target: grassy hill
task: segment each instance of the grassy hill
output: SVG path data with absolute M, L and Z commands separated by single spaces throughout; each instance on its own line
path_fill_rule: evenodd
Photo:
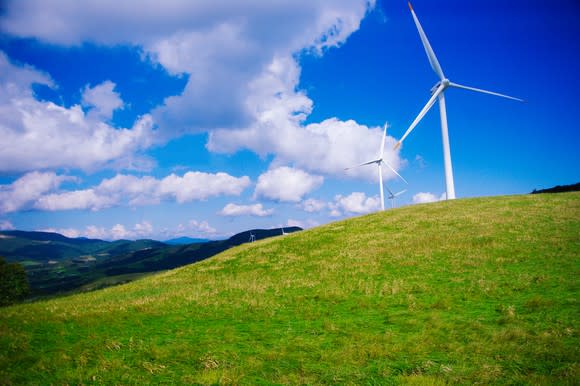
M 304 232 L 241 245 L 205 261 L 149 277 L 125 285 L 79 295 L 0 309 L 0 384 L 139 384 L 143 383 L 256 384 L 475 384 L 580 384 L 580 343 L 578 338 L 580 258 L 580 193 L 563 193 L 459 200 L 404 208 L 338 222 Z

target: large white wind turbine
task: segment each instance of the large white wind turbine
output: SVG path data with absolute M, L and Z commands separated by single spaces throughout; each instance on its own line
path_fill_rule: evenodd
M 384 164 L 394 173 L 406 183 L 408 182 L 398 173 L 383 159 L 384 155 L 384 150 L 386 137 L 387 125 L 385 122 L 384 130 L 380 147 L 379 155 L 377 159 L 367 162 L 361 164 L 353 167 L 346 168 L 345 171 L 356 167 L 373 164 L 377 164 L 378 170 L 381 204 L 381 210 L 385 210 L 384 199 L 383 183 L 382 170 L 382 164 Z
M 446 78 L 434 52 L 409 1 L 409 7 L 431 66 L 434 71 L 440 79 L 432 89 L 432 96 L 431 97 L 402 137 L 395 146 L 395 149 L 399 147 L 404 140 L 410 133 L 434 104 L 437 98 L 439 101 L 444 159 L 447 199 L 455 199 L 455 194 L 448 131 L 446 109 L 445 104 L 444 91 L 449 87 L 454 87 L 497 96 L 524 102 L 522 99 L 512 97 L 507 95 L 466 86 L 455 83 Z

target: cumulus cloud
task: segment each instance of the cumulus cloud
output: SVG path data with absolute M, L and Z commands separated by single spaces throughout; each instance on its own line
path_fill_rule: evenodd
M 299 169 L 287 167 L 279 167 L 270 170 L 259 176 L 255 191 L 255 196 L 283 202 L 297 202 L 301 200 L 304 195 L 317 188 L 323 183 L 324 179 L 320 176 L 313 176 Z
M 7 185 L 0 185 L 0 213 L 7 213 L 17 211 L 31 203 L 36 201 L 48 192 L 55 190 L 65 181 L 70 180 L 74 180 L 74 178 L 67 176 L 59 176 L 52 172 L 29 172 L 12 183 Z
M 90 209 L 95 211 L 104 208 L 114 206 L 117 202 L 117 197 L 109 196 L 102 194 L 94 189 L 88 189 L 84 190 L 81 190 L 47 194 L 38 198 L 34 204 L 34 208 L 47 211 L 55 211 L 79 209 Z
M 303 201 L 299 206 L 305 211 L 309 213 L 319 212 L 327 208 L 329 206 L 326 202 L 319 200 L 311 198 Z
M 210 225 L 208 221 L 204 220 L 198 220 L 192 219 L 185 223 L 181 223 L 173 228 L 164 228 L 158 232 L 159 236 L 162 240 L 166 240 L 172 238 L 187 236 L 187 237 L 208 238 L 219 236 L 217 229 Z
M 251 184 L 249 177 L 245 176 L 237 178 L 225 173 L 186 172 L 183 176 L 172 174 L 159 180 L 149 176 L 139 177 L 119 174 L 110 179 L 103 180 L 97 187 L 83 191 L 68 192 L 57 195 L 53 198 L 59 201 L 66 202 L 69 195 L 76 194 L 87 199 L 77 201 L 80 205 L 77 209 L 91 209 L 95 210 L 125 201 L 131 206 L 154 204 L 164 200 L 173 200 L 179 203 L 202 200 L 221 195 L 238 195 Z M 91 191 L 96 191 L 96 197 Z
M 273 209 L 265 209 L 262 204 L 244 205 L 239 205 L 231 203 L 228 203 L 222 210 L 218 212 L 219 215 L 232 217 L 237 216 L 251 216 L 264 217 L 269 216 L 273 214 Z
M 271 154 L 275 155 L 274 165 L 289 164 L 309 172 L 338 176 L 362 177 L 373 181 L 378 179 L 376 169 L 369 167 L 354 168 L 346 173 L 344 169 L 378 158 L 383 131 L 381 127 L 370 128 L 352 120 L 342 121 L 332 117 L 319 123 L 303 124 L 312 109 L 312 101 L 302 92 L 296 90 L 299 84 L 300 72 L 299 66 L 294 60 L 277 58 L 254 84 L 255 92 L 250 99 L 255 118 L 254 123 L 247 127 L 235 130 L 218 129 L 210 132 L 207 148 L 211 151 L 225 153 L 232 153 L 240 149 L 248 149 L 264 156 Z M 386 137 L 384 160 L 396 170 L 403 166 L 398 151 L 392 150 L 396 141 L 391 135 Z M 396 176 L 387 168 L 383 168 L 384 178 L 388 180 Z
M 48 228 L 40 229 L 39 231 L 58 233 L 70 238 L 86 237 L 92 239 L 114 240 L 125 239 L 136 240 L 134 239 L 150 238 L 154 233 L 154 227 L 149 221 L 143 221 L 128 228 L 122 224 L 115 224 L 110 228 L 91 225 L 86 226 L 85 229 L 67 228 Z
M 159 192 L 163 195 L 167 195 L 173 197 L 179 203 L 195 200 L 204 200 L 211 196 L 226 195 L 239 195 L 250 183 L 250 179 L 246 176 L 238 178 L 225 173 L 220 172 L 215 174 L 199 172 L 189 172 L 181 177 L 174 174 L 168 176 L 161 180 L 159 187 Z
M 303 220 L 288 219 L 287 224 L 288 227 L 295 227 L 293 226 L 299 227 L 305 229 L 314 227 L 320 225 L 318 222 L 310 219 L 302 221 Z
M 88 41 L 111 45 L 122 43 L 144 44 L 159 41 L 180 31 L 201 31 L 224 24 L 229 25 L 241 24 L 243 35 L 248 38 L 259 39 L 270 48 L 278 39 L 293 49 L 310 46 L 320 49 L 324 47 L 334 46 L 345 40 L 358 26 L 368 7 L 373 7 L 374 1 L 337 0 L 332 2 L 322 1 L 296 0 L 288 2 L 264 2 L 260 0 L 235 1 L 217 0 L 210 2 L 173 1 L 168 4 L 152 0 L 132 0 L 119 2 L 96 0 L 85 0 L 81 5 L 74 2 L 60 2 L 57 8 L 53 2 L 44 0 L 8 1 L 0 25 L 6 33 L 24 37 L 31 37 L 62 45 L 76 45 Z
M 179 203 L 202 200 L 221 195 L 238 195 L 249 186 L 251 180 L 247 176 L 235 177 L 225 173 L 218 173 L 188 172 L 181 176 L 172 174 L 159 180 L 150 176 L 139 177 L 131 175 L 119 174 L 112 178 L 103 180 L 100 184 L 87 189 L 67 191 L 58 190 L 61 183 L 75 178 L 64 176 L 58 176 L 54 173 L 30 172 L 9 185 L 0 185 L 0 213 L 6 213 L 26 209 L 35 209 L 51 211 L 68 210 L 76 209 L 81 210 L 89 209 L 94 211 L 118 205 L 126 204 L 132 206 L 149 205 L 158 203 L 162 201 L 175 201 Z
M 93 107 L 94 113 L 85 114 L 80 105 L 74 105 L 68 108 L 57 105 L 51 102 L 39 101 L 33 96 L 32 83 L 52 85 L 52 81 L 45 75 L 30 68 L 19 68 L 11 63 L 4 53 L 0 52 L 0 112 L 0 171 L 26 171 L 61 167 L 91 170 L 106 166 L 129 166 L 148 163 L 135 155 L 150 146 L 153 142 L 154 134 L 152 117 L 148 115 L 139 118 L 131 128 L 115 128 L 101 121 L 104 116 L 111 113 L 121 102 L 112 90 L 113 84 L 109 82 L 91 89 L 86 89 L 84 94 Z
M 337 217 L 343 214 L 365 214 L 379 210 L 380 206 L 380 200 L 377 196 L 367 197 L 363 192 L 354 192 L 347 196 L 337 195 L 334 200 L 334 202 L 329 204 L 331 211 L 331 215 Z
M 82 101 L 83 105 L 91 108 L 89 115 L 90 114 L 103 119 L 107 120 L 111 118 L 114 111 L 122 107 L 123 106 L 123 102 L 118 93 L 114 91 L 115 83 L 110 81 L 106 81 L 92 88 L 88 86 L 85 87 L 82 96 Z
M 201 234 L 206 235 L 215 234 L 217 231 L 214 227 L 210 226 L 208 222 L 204 221 L 191 220 L 188 222 L 189 228 L 187 229 L 189 229 L 197 233 L 197 234 Z
M 414 204 L 425 203 L 435 202 L 446 199 L 446 194 L 442 193 L 439 197 L 434 194 L 429 192 L 419 192 L 413 196 L 412 201 Z
M 11 230 L 15 229 L 15 228 L 11 222 L 7 220 L 0 220 L 0 230 Z
M 421 169 L 424 169 L 427 165 L 427 164 L 423 156 L 417 154 L 415 157 L 414 161 L 417 166 Z
M 70 228 L 50 228 L 40 229 L 40 231 L 53 232 L 61 234 L 71 238 L 85 237 L 93 239 L 115 240 L 122 239 L 128 239 L 132 240 L 136 239 L 151 238 L 164 240 L 170 238 L 188 235 L 189 236 L 206 237 L 215 235 L 217 231 L 206 221 L 191 220 L 184 224 L 180 224 L 176 227 L 172 229 L 156 229 L 151 222 L 145 220 L 130 226 L 124 225 L 118 223 L 110 227 L 88 225 L 84 229 Z

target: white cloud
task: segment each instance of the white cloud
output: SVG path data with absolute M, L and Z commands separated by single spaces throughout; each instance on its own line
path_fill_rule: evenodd
M 210 226 L 208 222 L 204 221 L 190 220 L 188 224 L 189 224 L 189 229 L 200 234 L 206 235 L 215 234 L 217 231 L 214 227 Z
M 46 193 L 55 190 L 65 181 L 74 179 L 72 177 L 66 176 L 58 176 L 53 172 L 30 172 L 21 177 L 9 185 L 0 185 L 0 213 L 6 213 L 18 211 L 33 202 L 39 199 Z
M 20 67 L 11 64 L 4 52 L 0 51 L 0 96 L 2 97 L 1 101 L 10 97 L 13 97 L 17 98 L 31 95 L 30 85 L 36 84 L 41 84 L 50 87 L 54 87 L 54 83 L 50 76 L 37 70 L 30 66 L 25 65 Z
M 42 196 L 35 202 L 34 207 L 37 209 L 48 211 L 54 211 L 80 209 L 86 209 L 97 210 L 113 206 L 117 203 L 117 199 L 114 197 L 101 194 L 92 189 L 87 189 L 85 190 L 81 190 L 58 193 L 53 193 Z
M 300 79 L 300 65 L 290 56 L 279 55 L 273 57 L 262 73 L 250 82 L 247 103 L 252 118 L 251 122 L 236 129 L 218 129 L 210 131 L 207 147 L 211 152 L 232 153 L 241 149 L 248 149 L 262 156 L 275 155 L 272 167 L 283 165 L 290 165 L 311 173 L 344 177 L 362 177 L 375 182 L 378 178 L 376 168 L 370 167 L 355 168 L 345 173 L 344 169 L 377 158 L 383 131 L 381 127 L 370 128 L 352 120 L 342 121 L 336 118 L 331 118 L 319 123 L 304 124 L 305 120 L 311 112 L 313 103 L 303 91 L 298 90 Z M 396 140 L 390 136 L 386 137 L 384 160 L 396 170 L 400 169 L 403 163 L 398 152 L 393 150 Z M 395 174 L 383 167 L 383 175 L 386 180 L 395 178 Z
M 373 212 L 379 210 L 380 206 L 380 200 L 377 196 L 367 197 L 363 192 L 354 192 L 347 196 L 337 195 L 335 198 L 334 202 L 329 204 L 331 211 L 331 216 L 337 217 L 342 215 L 343 213 L 358 214 L 363 214 Z
M 158 236 L 162 240 L 166 240 L 171 238 L 184 237 L 182 236 L 201 238 L 212 238 L 222 236 L 218 233 L 217 229 L 210 225 L 207 221 L 203 220 L 199 221 L 199 220 L 192 219 L 184 224 L 182 223 L 178 224 L 176 228 L 166 228 L 160 231 Z
M 75 179 L 67 176 L 58 176 L 54 173 L 31 172 L 9 185 L 0 185 L 0 213 L 6 213 L 31 208 L 49 211 L 70 210 L 75 209 L 82 210 L 87 209 L 96 210 L 124 204 L 132 206 L 157 204 L 161 201 L 175 201 L 179 203 L 202 200 L 221 195 L 238 195 L 251 184 L 248 176 L 236 177 L 223 173 L 186 172 L 182 177 L 172 174 L 162 179 L 158 179 L 148 176 L 138 177 L 130 175 L 119 174 L 112 178 L 103 180 L 99 185 L 87 189 L 67 191 L 58 190 L 62 182 Z
M 41 231 L 58 233 L 70 238 L 86 237 L 92 239 L 116 240 L 123 239 L 128 239 L 132 240 L 146 238 L 151 238 L 154 234 L 154 227 L 149 221 L 143 221 L 135 224 L 132 228 L 128 228 L 124 225 L 120 224 L 116 224 L 109 228 L 92 225 L 86 226 L 84 230 L 73 228 L 51 228 L 39 229 Z
M 174 197 L 176 201 L 180 203 L 195 200 L 204 200 L 212 196 L 225 195 L 239 195 L 250 183 L 250 179 L 246 176 L 237 178 L 221 172 L 214 174 L 199 172 L 187 172 L 182 177 L 172 174 L 160 181 L 159 188 L 160 195 Z
M 123 103 L 118 93 L 114 91 L 115 83 L 110 81 L 106 81 L 92 88 L 86 86 L 82 95 L 82 102 L 84 106 L 87 106 L 92 108 L 89 113 L 99 118 L 107 120 L 111 118 L 114 111 L 122 107 Z
M 11 230 L 15 229 L 15 228 L 11 222 L 7 220 L 0 220 L 0 230 Z
M 319 223 L 313 220 L 309 219 L 304 221 L 292 219 L 288 219 L 287 224 L 288 227 L 295 227 L 293 226 L 299 227 L 305 229 L 314 227 L 320 225 Z
M 283 202 L 297 202 L 301 200 L 304 195 L 321 186 L 324 180 L 322 176 L 314 176 L 298 169 L 287 167 L 280 167 L 270 170 L 259 176 L 255 191 L 255 196 Z
M 412 201 L 414 204 L 423 203 L 427 203 L 440 201 L 445 199 L 446 195 L 447 194 L 443 193 L 438 197 L 434 194 L 429 192 L 419 192 L 413 196 Z
M 126 239 L 130 238 L 129 234 L 131 233 L 121 224 L 116 224 L 111 228 L 110 233 L 112 237 L 110 238 L 115 239 Z
M 415 162 L 418 166 L 420 169 L 424 169 L 427 165 L 427 164 L 425 160 L 422 156 L 417 154 L 415 157 Z
M 73 228 L 43 228 L 41 229 L 37 229 L 37 231 L 44 232 L 58 233 L 65 236 L 70 238 L 74 238 L 83 237 L 83 236 L 82 232 L 77 229 Z
M 138 153 L 152 144 L 154 135 L 152 117 L 146 115 L 137 120 L 132 128 L 115 128 L 101 121 L 102 115 L 111 111 L 116 102 L 107 94 L 108 82 L 102 88 L 86 89 L 85 93 L 95 106 L 94 110 L 99 113 L 85 115 L 80 105 L 74 105 L 69 108 L 59 106 L 51 102 L 38 101 L 34 97 L 31 86 L 34 82 L 52 85 L 51 81 L 45 75 L 30 68 L 21 69 L 9 62 L 5 54 L 0 51 L 0 111 L 0 171 L 25 171 L 61 167 L 93 170 L 108 166 L 122 166 L 126 167 L 147 163 Z
M 259 39 L 269 49 L 278 40 L 295 50 L 310 45 L 320 48 L 334 46 L 345 40 L 352 31 L 356 30 L 368 6 L 373 6 L 375 2 L 344 0 L 326 1 L 298 0 L 283 2 L 265 2 L 261 0 L 196 2 L 185 0 L 176 0 L 164 3 L 152 0 L 105 1 L 101 0 L 85 0 L 81 5 L 74 2 L 58 2 L 44 0 L 12 1 L 6 5 L 1 25 L 4 32 L 24 37 L 33 37 L 53 43 L 65 45 L 76 45 L 86 41 L 113 45 L 121 43 L 143 44 L 159 41 L 180 31 L 180 33 L 210 30 L 221 24 L 239 26 L 241 35 L 247 38 Z
M 303 201 L 300 205 L 301 208 L 305 211 L 309 213 L 319 212 L 323 210 L 329 206 L 326 202 L 319 200 L 310 198 Z
M 148 221 L 144 221 L 137 223 L 132 226 L 128 226 L 118 223 L 110 227 L 87 225 L 84 229 L 68 228 L 49 228 L 41 229 L 41 231 L 52 232 L 58 233 L 71 238 L 85 237 L 93 239 L 115 240 L 122 239 L 131 239 L 129 240 L 149 238 L 166 240 L 165 239 L 187 235 L 189 236 L 206 237 L 215 235 L 217 231 L 206 221 L 191 220 L 184 225 L 180 224 L 174 229 L 168 229 L 158 230 Z
M 217 214 L 224 216 L 251 216 L 264 217 L 269 216 L 273 213 L 273 209 L 264 209 L 263 204 L 244 205 L 240 205 L 229 203 Z

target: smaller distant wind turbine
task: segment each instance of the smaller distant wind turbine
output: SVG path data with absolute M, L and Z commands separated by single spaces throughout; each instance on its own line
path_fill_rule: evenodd
M 380 147 L 379 155 L 377 159 L 367 162 L 361 164 L 353 167 L 346 168 L 345 170 L 354 169 L 352 168 L 373 164 L 377 164 L 378 170 L 379 181 L 381 204 L 381 210 L 385 210 L 384 199 L 383 183 L 382 170 L 382 164 L 385 164 L 389 169 L 406 183 L 408 183 L 401 175 L 383 159 L 384 155 L 384 150 L 386 137 L 387 125 L 385 122 L 384 130 Z
M 400 195 L 406 192 L 408 190 L 406 189 L 405 189 L 397 193 L 393 193 L 387 186 L 387 191 L 389 192 L 388 199 L 392 200 L 391 201 L 391 208 L 394 208 L 395 206 L 395 199 Z
M 422 27 L 412 7 L 410 1 L 408 4 L 417 29 L 432 69 L 440 79 L 431 90 L 432 95 L 426 104 L 409 127 L 402 137 L 396 144 L 394 149 L 397 149 L 435 103 L 437 98 L 439 102 L 443 149 L 446 185 L 446 195 L 448 200 L 456 198 L 454 184 L 449 140 L 447 118 L 444 92 L 449 88 L 457 88 L 496 96 L 522 102 L 524 100 L 503 94 L 467 86 L 452 82 L 446 77 Z
M 282 234 L 283 235 L 287 235 L 287 234 L 284 229 L 284 227 L 281 228 Z
M 256 239 L 255 235 L 252 233 L 250 233 L 249 243 L 250 242 L 254 242 Z

